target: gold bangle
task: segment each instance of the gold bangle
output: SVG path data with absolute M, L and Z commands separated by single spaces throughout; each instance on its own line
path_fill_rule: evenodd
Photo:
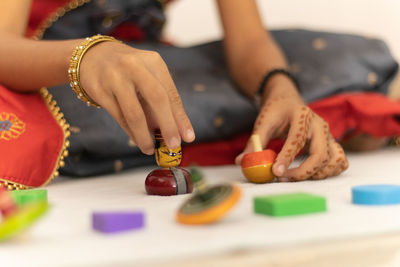
M 91 37 L 86 38 L 81 44 L 77 46 L 73 53 L 70 61 L 70 65 L 68 70 L 68 74 L 70 82 L 70 85 L 72 89 L 76 94 L 78 98 L 84 102 L 89 106 L 94 106 L 100 108 L 100 105 L 93 100 L 86 92 L 82 87 L 80 83 L 80 65 L 83 58 L 86 52 L 92 47 L 101 42 L 109 41 L 116 42 L 120 42 L 120 41 L 110 36 L 96 35 Z

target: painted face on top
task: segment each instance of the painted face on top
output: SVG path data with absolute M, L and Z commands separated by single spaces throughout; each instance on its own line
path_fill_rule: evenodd
M 160 140 L 156 138 L 156 148 L 155 155 L 157 164 L 161 167 L 165 168 L 176 167 L 180 165 L 182 157 L 182 154 L 181 147 L 179 147 L 175 149 L 169 149 L 166 145 L 164 141 L 162 139 Z

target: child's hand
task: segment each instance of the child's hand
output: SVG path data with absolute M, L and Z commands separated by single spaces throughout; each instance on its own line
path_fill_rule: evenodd
M 112 115 L 144 154 L 153 154 L 154 146 L 150 132 L 156 128 L 160 129 L 167 146 L 172 149 L 179 147 L 182 139 L 187 142 L 193 141 L 195 137 L 193 129 L 184 109 L 179 95 L 167 67 L 159 54 L 152 51 L 139 50 L 123 44 L 114 42 L 103 42 L 90 49 L 85 55 L 82 61 L 80 74 L 82 86 L 91 98 Z
M 281 96 L 274 98 L 269 98 L 263 106 L 254 126 L 253 133 L 260 135 L 263 147 L 265 147 L 272 138 L 288 136 L 286 141 L 273 166 L 273 172 L 277 176 L 279 181 L 299 181 L 309 179 L 323 179 L 329 176 L 333 176 L 338 175 L 348 168 L 348 162 L 341 146 L 335 141 L 330 132 L 328 124 L 303 103 L 302 99 L 292 96 Z M 288 169 L 289 165 L 303 147 L 308 147 L 309 156 L 299 167 Z M 237 157 L 236 163 L 239 164 L 244 154 L 252 151 L 252 146 L 249 142 L 243 153 Z

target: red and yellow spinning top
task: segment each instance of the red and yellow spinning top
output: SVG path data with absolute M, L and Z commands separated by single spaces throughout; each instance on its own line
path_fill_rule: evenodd
M 257 183 L 264 183 L 272 181 L 275 177 L 272 171 L 272 166 L 276 158 L 276 154 L 275 151 L 268 149 L 262 151 L 262 147 L 260 137 L 257 133 L 251 136 L 251 140 L 255 152 L 252 152 L 244 155 L 241 164 L 242 171 L 244 175 L 250 182 Z

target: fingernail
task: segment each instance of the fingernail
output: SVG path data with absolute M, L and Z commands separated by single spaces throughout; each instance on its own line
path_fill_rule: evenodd
M 285 171 L 285 166 L 282 164 L 277 167 L 277 171 L 276 175 L 279 176 L 283 175 L 283 174 Z
M 128 144 L 130 147 L 134 147 L 137 146 L 135 142 L 131 139 L 130 138 Z
M 291 180 L 289 178 L 285 177 L 282 177 L 278 178 L 278 181 L 281 182 L 288 182 Z
M 188 141 L 190 141 L 194 140 L 195 136 L 194 131 L 190 129 L 189 129 L 185 131 L 187 132 L 186 133 L 185 136 Z
M 180 142 L 178 138 L 174 137 L 169 140 L 169 145 L 167 146 L 171 149 L 174 149 L 179 147 L 180 146 Z
M 154 152 L 154 148 L 150 149 L 148 149 L 143 151 L 144 154 L 148 155 L 152 155 Z

